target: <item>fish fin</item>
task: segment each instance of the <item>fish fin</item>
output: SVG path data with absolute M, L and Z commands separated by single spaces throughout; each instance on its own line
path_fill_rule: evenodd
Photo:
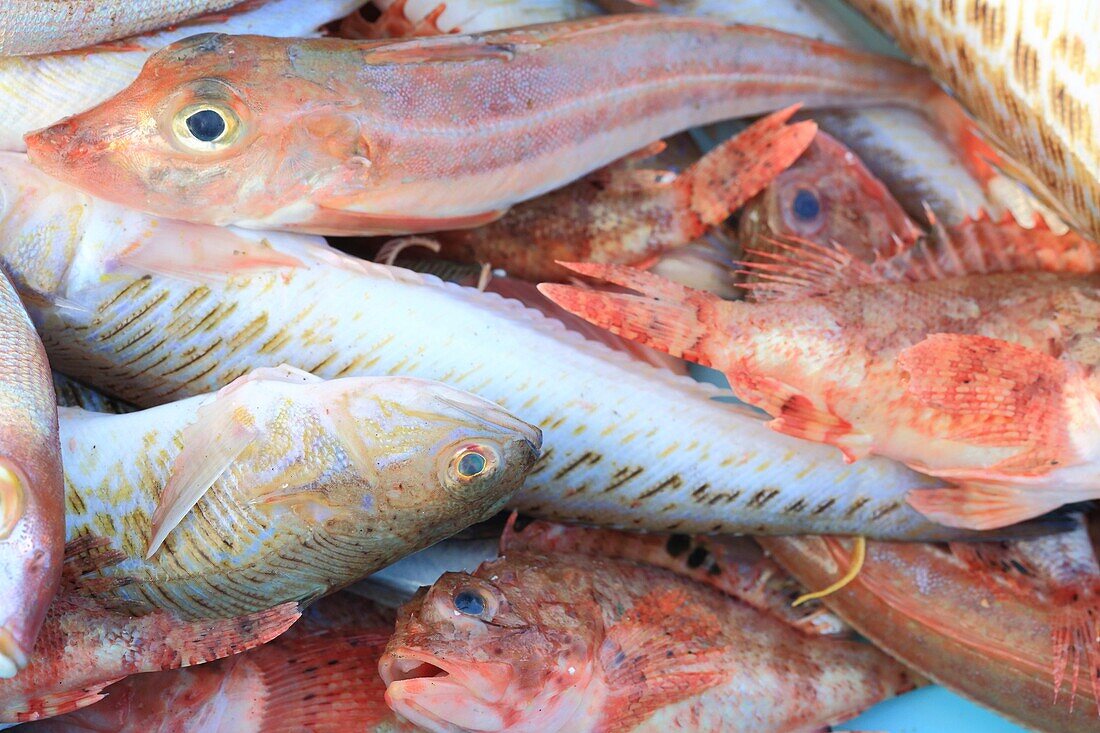
M 788 300 L 839 291 L 862 285 L 893 280 L 882 278 L 871 265 L 857 258 L 836 242 L 825 245 L 795 237 L 768 239 L 774 250 L 750 249 L 746 252 L 752 259 L 735 262 L 751 280 L 739 283 L 757 302 Z
M 1072 453 L 1065 404 L 1067 392 L 1082 385 L 1075 365 L 1018 344 L 978 335 L 935 334 L 902 352 L 898 358 L 898 368 L 909 374 L 905 392 L 920 404 L 946 413 L 957 419 L 944 437 L 974 444 L 1009 447 L 1018 446 L 1027 450 L 998 466 L 1014 473 L 1042 473 L 1051 469 Z
M 599 651 L 609 697 L 604 718 L 596 728 L 602 730 L 631 730 L 656 710 L 720 684 L 728 675 L 720 640 L 721 620 L 708 608 L 694 608 L 691 615 L 683 614 L 688 595 L 682 588 L 673 585 L 655 589 L 639 599 L 617 620 L 611 623 L 607 637 Z
M 462 63 L 474 61 L 510 61 L 515 55 L 515 46 L 507 42 L 488 42 L 479 36 L 464 36 L 438 35 L 387 43 L 366 45 L 363 50 L 363 63 L 370 65 L 393 65 L 445 63 Z M 539 44 L 524 40 L 524 47 L 532 48 Z
M 1065 502 L 1051 492 L 1018 487 L 963 482 L 955 487 L 911 490 L 907 495 L 907 502 L 918 511 L 930 519 L 946 526 L 979 530 L 999 529 L 1036 517 L 1060 506 Z
M 102 700 L 108 694 L 102 691 L 110 685 L 125 678 L 125 675 L 118 678 L 110 679 L 85 687 L 55 692 L 27 698 L 20 704 L 5 709 L 5 713 L 9 715 L 12 722 L 28 722 L 67 714 L 86 707 Z
M 1095 595 L 1090 594 L 1076 602 L 1064 605 L 1055 611 L 1054 626 L 1052 631 L 1054 699 L 1056 703 L 1066 683 L 1067 672 L 1071 672 L 1068 685 L 1071 711 L 1075 700 L 1082 669 L 1091 683 L 1094 700 L 1100 713 L 1100 602 Z
M 813 399 L 774 379 L 754 377 L 739 378 L 735 373 L 730 380 L 738 382 L 734 385 L 734 391 L 752 404 L 764 410 L 775 418 L 767 424 L 771 429 L 796 438 L 833 445 L 842 452 L 846 462 L 851 463 L 870 454 L 872 441 L 869 435 L 854 429 L 850 423 L 834 413 L 826 406 L 816 404 Z
M 796 104 L 762 118 L 736 136 L 723 142 L 705 155 L 676 178 L 674 184 L 683 192 L 687 205 L 685 211 L 696 219 L 688 232 L 691 238 L 701 236 L 708 228 L 717 225 L 771 183 L 774 178 L 798 159 L 811 143 L 817 131 L 816 123 L 805 121 L 787 125 L 787 121 L 802 106 Z
M 304 385 L 324 382 L 322 378 L 311 373 L 284 363 L 274 367 L 262 367 L 256 368 L 234 380 L 217 392 L 217 397 L 222 398 L 232 395 L 248 384 L 261 381 L 270 381 Z
M 357 212 L 352 207 L 361 201 L 363 194 L 332 195 L 317 201 L 318 210 L 312 219 L 303 227 L 312 232 L 336 236 L 352 234 L 366 236 L 396 235 L 471 228 L 485 225 L 502 217 L 508 209 L 501 209 L 467 215 L 434 217 L 426 216 L 417 217 L 403 214 L 386 214 Z
M 146 558 L 152 558 L 167 536 L 245 449 L 256 440 L 259 434 L 252 415 L 239 401 L 239 387 L 232 382 L 210 401 L 199 408 L 196 420 L 181 432 L 182 449 L 173 462 L 169 476 L 152 518 L 151 534 Z M 248 374 L 238 380 L 250 380 Z
M 221 227 L 196 227 L 168 220 L 158 222 L 157 239 L 151 244 L 141 241 L 125 249 L 108 265 L 108 269 L 123 267 L 202 284 L 221 283 L 233 275 L 268 272 L 285 268 L 300 268 L 305 265 L 296 258 L 273 249 L 265 240 L 257 241 Z M 169 229 L 179 231 L 170 237 L 166 234 Z
M 369 728 L 371 723 L 392 715 L 384 699 L 386 686 L 377 673 L 378 661 L 392 632 L 392 628 L 349 633 L 320 632 L 313 636 L 286 642 L 286 655 L 266 654 L 253 655 L 252 660 L 264 679 L 265 699 L 262 719 L 257 728 L 267 733 L 295 733 L 308 730 L 337 730 L 348 727 L 348 721 L 355 721 L 355 728 Z
M 705 356 L 703 342 L 713 315 L 713 308 L 724 301 L 709 293 L 694 290 L 636 268 L 596 263 L 558 263 L 578 273 L 642 292 L 642 296 L 591 290 L 579 287 L 547 283 L 539 284 L 539 290 L 552 301 L 566 310 L 612 332 L 669 354 L 710 366 L 709 357 Z
M 62 584 L 68 588 L 85 583 L 83 576 L 114 566 L 126 559 L 125 553 L 112 549 L 108 538 L 91 534 L 86 534 L 66 542 L 62 571 Z
M 294 624 L 302 616 L 297 602 L 287 602 L 265 610 L 228 618 L 181 620 L 171 613 L 159 611 L 143 619 L 148 625 L 164 624 L 164 631 L 155 637 L 155 641 L 142 650 L 148 667 L 155 669 L 168 669 L 206 663 L 260 646 L 279 636 Z

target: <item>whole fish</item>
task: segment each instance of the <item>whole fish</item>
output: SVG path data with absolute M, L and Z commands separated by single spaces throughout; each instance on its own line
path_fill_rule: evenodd
M 922 72 L 896 59 L 858 53 L 764 29 L 725 25 L 712 20 L 627 14 L 473 35 L 425 38 L 385 43 L 336 39 L 300 40 L 206 34 L 178 42 L 152 56 L 135 82 L 112 100 L 25 138 L 32 160 L 49 173 L 110 200 L 189 221 L 334 234 L 387 234 L 471 227 L 498 219 L 511 205 L 554 189 L 668 135 L 705 122 L 765 112 L 799 102 L 811 107 L 894 103 L 920 107 L 936 88 Z
M 559 280 L 568 273 L 555 263 L 559 260 L 648 265 L 668 250 L 689 244 L 723 221 L 799 157 L 813 138 L 817 127 L 811 122 L 784 124 L 796 110 L 796 106 L 771 115 L 711 151 L 681 173 L 632 168 L 624 164 L 606 167 L 572 184 L 513 207 L 501 219 L 480 227 L 435 233 L 430 236 L 441 245 L 441 256 L 460 261 L 489 262 L 516 277 L 529 280 Z
M 254 611 L 288 600 L 309 600 L 348 584 L 501 509 L 538 457 L 539 431 L 484 400 L 443 385 L 407 378 L 346 378 L 327 381 L 294 370 L 268 369 L 248 374 L 213 396 L 193 398 L 128 415 L 104 415 L 63 408 L 62 440 L 68 490 L 66 523 L 69 537 L 102 536 L 121 561 L 82 580 L 83 591 L 115 606 L 169 609 L 187 618 L 227 616 Z
M 415 733 L 421 729 L 399 718 L 384 702 L 385 686 L 377 673 L 377 663 L 393 630 L 387 627 L 367 630 L 331 630 L 305 638 L 282 638 L 249 652 L 197 667 L 133 676 L 111 686 L 106 700 L 77 712 L 24 727 L 27 733 L 148 733 L 274 733 L 278 731 L 308 731 L 312 733 Z
M 778 247 L 772 240 L 799 239 L 827 246 L 834 242 L 842 243 L 846 251 L 856 258 L 869 262 L 911 246 L 922 233 L 885 186 L 871 173 L 853 153 L 826 133 L 818 132 L 808 148 L 791 166 L 777 174 L 767 187 L 744 207 L 739 220 L 740 241 L 749 259 L 765 260 L 756 253 L 777 251 Z
M 584 733 L 610 731 L 811 731 L 842 720 L 878 701 L 914 685 L 905 669 L 866 644 L 803 635 L 783 623 L 693 581 L 656 568 L 620 560 L 568 554 L 551 556 L 516 552 L 482 566 L 473 575 L 449 573 L 399 611 L 397 629 L 379 663 L 389 705 L 403 717 L 432 731 L 526 731 Z
M 771 614 L 803 632 L 816 635 L 848 633 L 850 629 L 834 615 L 815 604 L 792 606 L 792 602 L 807 592 L 772 560 L 763 556 L 759 545 L 750 538 L 733 538 L 627 532 L 553 523 L 541 520 L 525 521 L 522 517 L 509 523 L 500 541 L 502 555 L 517 551 L 552 556 L 557 553 L 582 554 L 627 560 L 662 568 L 710 586 L 764 613 Z M 451 571 L 473 572 L 473 568 L 447 568 Z M 987 543 L 960 543 L 983 546 Z
M 64 542 L 64 488 L 56 409 L 50 369 L 43 347 L 27 314 L 8 278 L 0 271 L 0 679 L 10 678 L 26 666 L 48 606 L 59 586 Z
M 628 267 L 573 263 L 569 269 L 637 291 L 642 295 L 603 292 L 557 284 L 540 284 L 540 289 L 559 305 L 621 335 L 724 372 L 737 396 L 771 414 L 771 428 L 784 434 L 837 447 L 849 463 L 873 453 L 897 459 L 923 473 L 947 480 L 955 487 L 910 491 L 908 502 L 929 517 L 953 526 L 994 529 L 1042 514 L 1066 503 L 1100 497 L 1100 385 L 1092 374 L 1100 356 L 1093 344 L 1100 322 L 1100 277 L 1055 273 L 1014 273 L 950 278 L 923 282 L 870 284 L 809 297 L 753 303 L 729 302 Z M 791 272 L 803 267 L 792 260 Z
M 104 609 L 92 600 L 71 594 L 61 594 L 51 606 L 29 667 L 12 680 L 0 681 L 0 724 L 24 722 L 63 714 L 91 705 L 104 697 L 103 687 L 132 674 L 171 669 L 208 662 L 263 644 L 286 630 L 299 616 L 296 604 L 289 603 L 256 613 L 226 619 L 186 621 L 160 611 L 137 617 Z
M 1100 49 L 1094 41 L 1100 34 L 1100 5 L 1062 0 L 987 0 L 980 3 L 941 2 L 937 0 L 853 0 L 852 4 L 893 37 L 905 51 L 927 65 L 942 83 L 946 84 L 1020 166 L 1015 172 L 1028 173 L 1026 182 L 1084 235 L 1100 240 L 1100 130 L 1094 122 L 1100 118 Z
M 224 17 L 198 19 L 194 22 L 126 40 L 120 47 L 104 47 L 44 55 L 0 57 L 0 150 L 25 151 L 23 135 L 101 103 L 122 90 L 137 77 L 143 64 L 153 52 L 173 42 L 197 33 L 208 32 L 249 33 L 279 36 L 306 36 L 314 34 L 317 28 L 339 17 L 359 4 L 359 0 L 314 0 L 305 4 L 294 0 L 267 0 L 259 5 L 243 7 Z
M 545 452 L 511 507 L 548 519 L 669 532 L 794 532 L 859 533 L 896 539 L 955 539 L 968 534 L 930 522 L 904 503 L 907 490 L 934 484 L 896 463 L 877 459 L 846 468 L 827 447 L 809 445 L 769 431 L 756 413 L 711 399 L 729 394 L 652 367 L 569 333 L 558 323 L 509 300 L 400 269 L 364 262 L 329 249 L 319 238 L 191 225 L 154 218 L 93 198 L 52 180 L 14 154 L 0 157 L 0 184 L 9 208 L 0 222 L 0 261 L 32 304 L 55 367 L 114 395 L 147 405 L 216 390 L 253 368 L 288 363 L 328 378 L 353 374 L 399 374 L 436 378 L 492 399 L 543 428 Z
M 1057 699 L 1051 671 L 1055 663 L 1051 644 L 1062 610 L 1050 604 L 1048 595 L 1020 594 L 1007 587 L 998 592 L 988 585 L 987 576 L 939 545 L 870 542 L 861 571 L 851 583 L 822 599 L 824 603 L 880 648 L 931 679 L 1032 728 L 1051 733 L 1080 733 L 1097 730 L 1097 712 L 1089 693 L 1092 685 L 1082 685 Z M 854 557 L 852 543 L 835 537 L 759 538 L 762 545 L 785 568 L 808 587 L 824 587 L 850 567 Z
M 146 0 L 123 2 L 116 0 L 105 2 L 43 2 L 39 0 L 4 0 L 0 17 L 0 56 L 43 54 L 90 46 L 172 25 L 204 14 L 228 8 L 242 0 Z
M 360 11 L 353 12 L 340 25 L 337 35 L 346 38 L 366 39 L 399 38 L 457 33 L 473 33 L 581 18 L 599 14 L 599 7 L 586 0 L 448 0 L 375 0 L 364 8 L 378 10 L 376 19 L 370 20 Z

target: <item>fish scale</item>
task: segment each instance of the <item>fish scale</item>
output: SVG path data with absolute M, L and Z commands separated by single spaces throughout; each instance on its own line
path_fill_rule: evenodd
M 515 302 L 404 270 L 363 262 L 329 249 L 319 237 L 191 226 L 155 219 L 87 196 L 42 175 L 15 154 L 0 157 L 0 183 L 14 208 L 33 207 L 32 221 L 61 221 L 58 240 L 18 249 L 22 218 L 8 217 L 0 257 L 26 291 L 59 304 L 34 309 L 55 367 L 109 392 L 147 405 L 212 391 L 253 368 L 288 363 L 330 379 L 347 374 L 396 374 L 441 379 L 495 401 L 544 430 L 545 456 L 511 506 L 546 518 L 657 531 L 757 533 L 857 533 L 892 539 L 940 539 L 967 536 L 926 520 L 904 503 L 907 490 L 929 485 L 929 480 L 893 462 L 873 458 L 846 466 L 835 449 L 803 442 L 772 432 L 756 413 L 714 400 L 729 393 L 657 369 L 566 331 L 561 324 Z M 129 269 L 119 257 L 147 261 L 144 271 Z M 229 261 L 196 259 L 192 246 Z M 58 208 L 51 212 L 39 194 L 44 189 Z

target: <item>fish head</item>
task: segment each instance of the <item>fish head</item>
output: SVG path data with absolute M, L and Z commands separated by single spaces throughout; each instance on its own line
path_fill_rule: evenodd
M 879 255 L 894 252 L 896 237 L 909 244 L 919 235 L 919 230 L 885 186 L 869 171 L 852 151 L 826 133 L 819 131 L 810 146 L 794 164 L 776 176 L 768 188 L 747 205 L 741 219 L 742 244 L 748 249 L 770 250 L 766 239 L 806 240 L 824 247 L 836 242 L 857 258 L 869 262 Z
M 234 219 L 241 199 L 274 201 L 279 168 L 306 175 L 298 160 L 285 160 L 280 154 L 287 135 L 297 133 L 296 121 L 282 117 L 270 108 L 288 97 L 304 111 L 311 106 L 308 99 L 286 87 L 288 80 L 276 72 L 264 38 L 207 33 L 186 38 L 151 55 L 135 82 L 104 103 L 25 136 L 30 160 L 52 176 L 115 203 L 180 219 L 222 224 Z
M 597 634 L 602 627 L 599 615 L 576 596 L 584 597 L 585 589 L 551 573 L 543 573 L 538 565 L 518 555 L 483 564 L 475 574 L 446 573 L 430 589 L 424 589 L 399 611 L 396 631 L 379 663 L 379 673 L 387 686 L 386 702 L 404 718 L 431 731 L 504 731 L 521 720 L 533 730 L 565 730 L 583 704 L 596 675 Z
M 352 465 L 365 480 L 370 493 L 364 496 L 362 484 L 349 484 L 345 505 L 363 507 L 363 518 L 377 528 L 384 517 L 416 515 L 417 543 L 422 547 L 499 511 L 520 486 L 540 456 L 542 437 L 540 429 L 517 418 L 493 402 L 437 382 L 407 377 L 355 378 L 328 382 L 338 394 L 325 402 L 327 411 L 337 422 L 337 428 Z

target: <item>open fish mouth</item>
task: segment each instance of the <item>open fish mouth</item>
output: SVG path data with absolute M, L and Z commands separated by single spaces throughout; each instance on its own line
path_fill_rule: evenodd
M 29 661 L 27 655 L 16 641 L 13 634 L 6 627 L 0 627 L 0 679 L 8 679 L 13 677 L 21 670 L 27 667 Z
M 450 662 L 426 652 L 405 648 L 384 655 L 379 664 L 379 674 L 387 685 L 386 701 L 393 709 L 412 722 L 429 730 L 441 732 L 464 731 L 499 731 L 506 726 L 505 718 L 497 708 L 511 681 L 511 667 L 503 663 Z

